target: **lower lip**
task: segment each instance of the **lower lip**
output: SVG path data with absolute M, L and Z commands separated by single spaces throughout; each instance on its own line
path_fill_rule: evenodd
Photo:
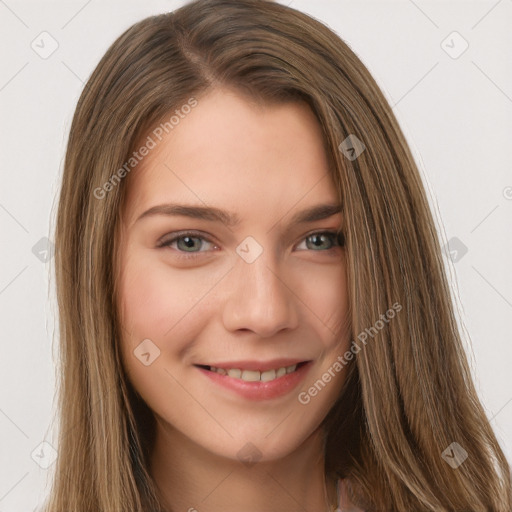
M 251 400 L 267 400 L 281 397 L 289 393 L 298 386 L 305 377 L 308 372 L 312 362 L 310 361 L 300 367 L 295 371 L 273 380 L 264 382 L 260 381 L 250 382 L 224 375 L 201 368 L 197 367 L 203 374 L 217 384 L 233 391 L 244 398 Z

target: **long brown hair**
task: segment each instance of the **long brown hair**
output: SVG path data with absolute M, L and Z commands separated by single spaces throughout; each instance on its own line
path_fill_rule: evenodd
M 510 469 L 475 391 L 454 313 L 437 234 L 418 169 L 390 107 L 371 75 L 350 48 L 323 24 L 291 8 L 264 0 L 198 0 L 167 14 L 150 17 L 130 27 L 110 47 L 90 77 L 79 100 L 70 130 L 56 225 L 56 277 L 60 324 L 59 441 L 53 486 L 45 510 L 49 512 L 128 512 L 161 510 L 157 490 L 147 467 L 154 432 L 151 412 L 133 390 L 122 367 L 119 345 L 122 327 L 115 307 L 116 242 L 129 158 L 148 130 L 182 105 L 216 87 L 228 86 L 263 102 L 306 101 L 321 124 L 333 179 L 343 208 L 352 334 L 368 329 L 395 302 L 404 309 L 358 353 L 348 368 L 346 386 L 326 419 L 326 472 L 349 480 L 354 502 L 372 511 L 510 511 L 512 507 Z M 357 158 L 348 158 L 338 147 L 350 136 L 356 136 L 366 147 Z M 442 455 L 454 442 L 469 454 L 456 469 Z

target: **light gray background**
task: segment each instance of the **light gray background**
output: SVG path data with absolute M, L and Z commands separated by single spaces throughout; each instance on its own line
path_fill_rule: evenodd
M 511 234 L 512 204 L 512 183 L 510 142 L 512 130 L 512 0 L 467 2 L 429 1 L 285 1 L 325 22 L 343 38 L 368 67 L 389 100 L 416 157 L 429 193 L 443 245 L 450 239 L 451 250 L 464 244 L 468 252 L 453 259 L 445 256 L 462 325 L 467 335 L 468 350 L 478 389 L 493 426 L 507 454 L 512 459 L 512 393 L 511 378 L 512 342 L 509 323 L 512 316 Z M 133 1 L 32 1 L 0 0 L 0 23 L 3 63 L 0 70 L 1 142 L 0 226 L 1 240 L 0 291 L 1 338 L 0 375 L 0 512 L 33 511 L 42 501 L 51 469 L 43 469 L 34 461 L 51 462 L 51 449 L 40 442 L 55 443 L 49 429 L 55 383 L 53 339 L 57 339 L 54 287 L 50 285 L 51 253 L 45 253 L 45 236 L 52 240 L 53 218 L 67 136 L 74 108 L 84 83 L 111 42 L 131 24 L 147 16 L 174 9 L 184 2 L 159 0 Z M 39 35 L 46 30 L 60 45 L 52 55 L 43 60 L 30 44 L 48 52 L 51 40 Z M 462 44 L 452 32 L 457 31 L 470 45 L 457 59 L 452 57 Z

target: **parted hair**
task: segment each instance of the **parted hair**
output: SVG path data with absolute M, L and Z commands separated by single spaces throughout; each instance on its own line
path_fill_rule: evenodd
M 364 64 L 340 37 L 316 19 L 285 5 L 263 0 L 196 0 L 168 13 L 149 17 L 131 26 L 110 46 L 88 80 L 79 99 L 69 133 L 55 229 L 55 272 L 59 313 L 58 455 L 45 512 L 146 512 L 164 510 L 149 469 L 149 455 L 154 438 L 153 414 L 131 387 L 122 364 L 119 345 L 121 330 L 115 299 L 117 234 L 126 181 L 121 180 L 99 199 L 96 191 L 122 167 L 149 129 L 193 97 L 199 99 L 215 87 L 229 87 L 269 105 L 288 101 L 307 102 L 320 123 L 331 173 L 343 210 L 351 332 L 355 336 L 373 324 L 394 302 L 403 309 L 358 352 L 348 367 L 344 388 L 325 419 L 325 472 L 350 481 L 351 501 L 368 511 L 411 512 L 434 511 L 510 512 L 512 508 L 510 468 L 476 392 L 454 310 L 437 233 L 419 170 L 389 104 Z M 441 455 L 454 442 L 467 451 L 468 458 L 455 469 Z M 366 147 L 357 158 L 348 158 L 338 146 L 350 136 L 356 136 Z

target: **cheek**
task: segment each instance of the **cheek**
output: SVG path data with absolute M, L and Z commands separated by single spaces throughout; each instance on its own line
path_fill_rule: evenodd
M 162 406 L 159 402 L 164 386 L 169 392 L 169 396 L 179 396 L 182 391 L 178 385 L 174 386 L 172 379 L 167 371 L 174 370 L 190 349 L 205 323 L 212 313 L 205 304 L 199 301 L 208 288 L 203 279 L 191 279 L 187 272 L 179 272 L 164 263 L 160 257 L 149 251 L 134 251 L 131 253 L 127 252 L 122 263 L 122 275 L 120 275 L 117 301 L 121 324 L 121 349 L 123 364 L 132 383 L 151 408 L 157 410 Z M 143 354 L 149 354 L 145 361 Z
M 154 265 L 145 265 L 143 260 L 132 258 L 124 268 L 124 276 L 119 289 L 119 301 L 124 331 L 130 333 L 135 340 L 147 338 L 156 339 L 160 337 L 162 332 L 170 328 L 173 316 L 180 313 L 175 308 L 180 306 L 175 300 L 160 272 Z
M 317 336 L 322 340 L 324 346 L 329 347 L 336 343 L 339 339 L 347 336 L 349 331 L 349 319 L 348 312 L 349 308 L 346 272 L 345 265 L 335 267 L 331 266 L 319 267 L 313 275 L 311 268 L 305 269 L 303 273 L 299 273 L 295 284 L 290 287 L 298 297 L 305 307 L 303 309 L 307 314 L 311 313 L 307 322 L 313 326 Z M 310 276 L 306 280 L 305 276 Z
M 180 272 L 170 267 L 153 254 L 147 254 L 143 252 L 127 259 L 123 271 L 123 276 L 120 283 L 118 300 L 125 330 L 132 334 L 132 337 L 147 338 L 163 341 L 167 336 L 173 336 L 173 331 L 187 325 L 187 314 L 194 309 L 194 316 L 197 322 L 198 303 L 199 299 L 204 293 L 205 286 L 204 281 L 196 279 L 192 280 L 186 272 Z
M 152 389 L 160 378 L 166 381 L 169 377 L 163 370 L 181 360 L 190 348 L 190 341 L 196 338 L 209 314 L 202 303 L 198 303 L 198 297 L 204 296 L 204 282 L 191 281 L 185 272 L 179 273 L 148 252 L 142 251 L 125 257 L 119 284 L 118 307 L 121 320 L 121 351 L 125 368 L 136 388 L 147 397 L 151 397 L 159 389 Z M 145 366 L 141 355 L 150 352 L 151 366 Z
M 302 389 L 308 394 L 310 401 L 305 410 L 310 412 L 314 410 L 320 416 L 326 413 L 340 392 L 345 379 L 346 369 L 342 367 L 338 372 L 334 366 L 339 357 L 347 351 L 350 345 L 351 328 L 350 324 L 348 287 L 346 269 L 344 264 L 334 269 L 331 267 L 326 267 L 319 270 L 315 275 L 313 287 L 310 280 L 303 282 L 304 289 L 301 296 L 306 296 L 305 303 L 312 312 L 311 319 L 315 326 L 315 335 L 324 348 L 318 365 Z M 323 383 L 317 384 L 319 380 Z

